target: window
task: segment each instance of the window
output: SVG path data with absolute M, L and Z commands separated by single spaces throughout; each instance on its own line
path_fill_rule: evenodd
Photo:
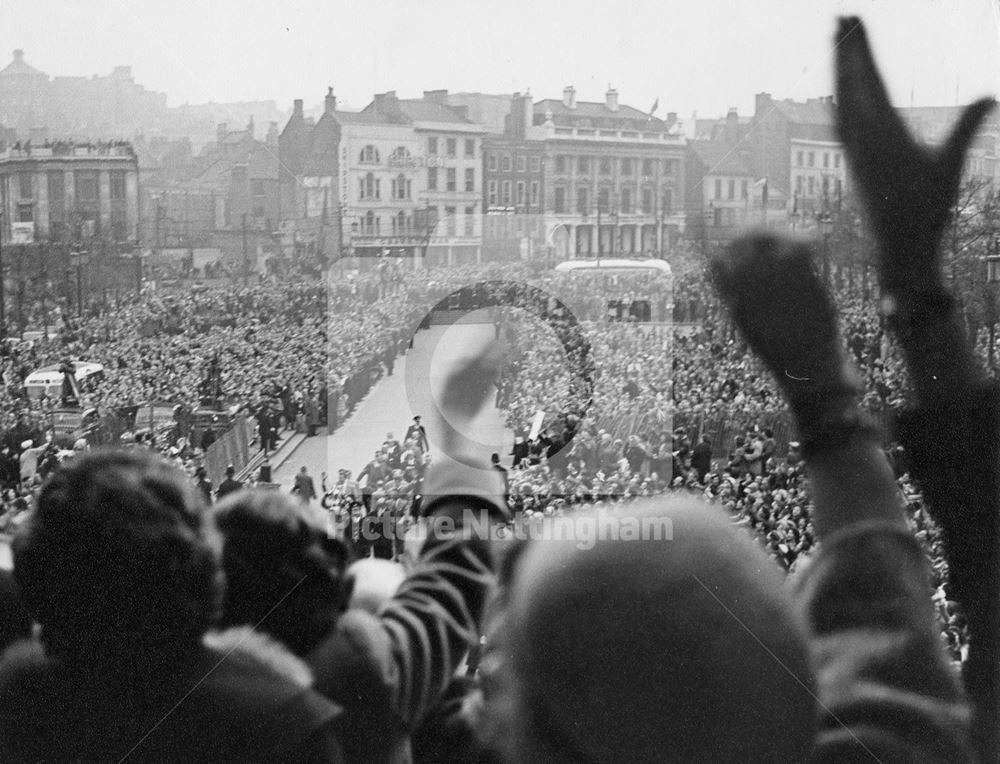
M 797 156 L 796 154 L 797 159 L 796 164 L 800 167 L 804 166 L 803 159 L 804 159 L 802 151 L 797 151 Z
M 674 160 L 665 160 L 664 165 L 664 171 L 666 175 L 673 175 L 675 172 L 675 164 Z
M 110 172 L 110 198 L 113 200 L 124 200 L 126 195 L 126 175 L 124 171 L 117 170 Z M 259 193 L 255 190 L 254 195 L 263 195 L 263 182 L 254 180 L 254 183 L 261 183 L 261 189 Z
M 487 166 L 489 171 L 496 171 L 498 166 L 497 160 L 497 156 L 495 152 L 489 152 L 487 156 Z
M 554 212 L 558 214 L 566 214 L 566 187 L 554 187 Z
M 364 147 L 360 155 L 360 162 L 369 164 L 374 163 L 380 163 L 380 156 L 378 150 L 373 145 L 369 144 Z
M 456 157 L 457 138 L 447 138 L 445 142 L 446 148 L 446 156 L 451 157 Z
M 526 202 L 526 186 L 524 181 L 517 181 L 516 188 L 516 205 L 523 206 Z
M 582 174 L 587 174 L 590 172 L 590 168 L 589 157 L 585 156 L 578 157 L 578 171 Z
M 511 195 L 511 181 L 506 180 L 502 182 L 501 204 L 505 206 L 510 206 L 512 202 Z
M 834 168 L 835 168 L 839 169 L 841 157 L 840 154 L 834 154 Z
M 502 158 L 502 168 L 503 172 L 511 172 L 513 167 L 512 162 L 512 157 L 508 154 L 504 154 Z
M 373 235 L 376 231 L 376 220 L 374 211 L 369 210 L 365 215 L 362 221 L 362 233 L 368 235 Z
M 29 172 L 18 172 L 19 186 L 19 199 L 32 199 L 34 195 L 33 192 L 33 175 Z
M 438 190 L 438 172 L 436 167 L 428 168 L 428 190 L 433 191 Z
M 428 137 L 428 155 L 438 155 L 438 137 Z
M 600 175 L 611 175 L 611 159 L 605 157 L 600 160 Z
M 798 174 L 795 178 L 795 190 L 797 194 L 801 195 L 803 192 L 803 176 Z
M 538 181 L 532 181 L 530 185 L 530 205 L 537 206 L 539 202 L 539 193 L 540 187 Z
M 722 183 L 721 179 L 717 178 L 714 181 L 714 194 L 713 198 L 718 199 L 722 199 Z
M 598 210 L 602 213 L 606 213 L 610 211 L 610 189 L 606 188 L 600 188 L 598 192 L 597 203 Z
M 487 202 L 489 206 L 495 206 L 497 203 L 497 180 L 489 180 L 487 186 Z
M 475 155 L 475 139 L 464 139 L 464 156 L 467 158 L 473 158 Z
M 471 206 L 466 206 L 464 212 L 464 236 L 473 236 L 475 227 L 475 208 Z
M 518 155 L 516 162 L 517 168 L 517 172 L 522 173 L 527 172 L 527 157 L 523 155 Z
M 735 179 L 728 179 L 727 198 L 731 200 L 735 199 Z
M 631 214 L 633 211 L 633 192 L 631 188 L 626 187 L 621 189 L 621 212 L 624 214 Z
M 532 173 L 536 173 L 540 172 L 540 156 L 532 156 L 530 159 L 530 170 Z
M 97 202 L 99 198 L 98 176 L 97 171 L 75 171 L 75 197 L 78 203 Z
M 652 177 L 655 173 L 654 160 L 650 159 L 644 159 L 642 167 L 642 175 L 648 177 Z
M 48 197 L 50 205 L 64 203 L 65 197 L 65 186 L 64 173 L 61 171 L 48 171 L 47 176 Z
M 265 182 L 261 179 L 251 179 L 251 194 L 255 197 L 261 197 L 265 195 Z M 124 194 L 120 197 L 116 197 L 114 191 L 114 178 L 112 175 L 111 194 L 112 198 L 123 198 Z M 123 176 L 121 180 L 125 180 Z
M 642 214 L 653 214 L 653 189 L 648 187 L 642 188 L 641 207 Z
M 825 152 L 823 154 L 823 167 L 825 168 L 829 168 L 829 153 Z
M 452 206 L 447 207 L 445 207 L 446 227 L 446 236 L 455 236 L 456 208 Z
M 741 180 L 741 199 L 748 199 L 748 180 Z
M 475 168 L 466 168 L 464 172 L 465 177 L 464 190 L 467 192 L 475 192 Z
M 408 149 L 404 146 L 398 146 L 393 151 L 389 158 L 389 164 L 398 166 L 409 164 L 409 157 L 410 155 Z
M 821 180 L 822 180 L 822 194 L 824 197 L 828 196 L 829 190 L 829 176 L 824 175 Z
M 17 222 L 28 223 L 33 222 L 33 205 L 30 203 L 17 204 Z
M 621 161 L 621 173 L 626 176 L 631 176 L 633 173 L 633 164 L 631 158 L 623 158 Z
M 672 209 L 672 190 L 669 188 L 663 188 L 662 193 L 662 210 L 665 212 L 670 212 Z
M 808 167 L 815 167 L 815 153 L 810 151 L 807 156 L 808 156 Z
M 392 198 L 399 200 L 409 199 L 411 196 L 411 181 L 404 174 L 400 174 L 392 180 Z
M 457 168 L 446 168 L 446 190 L 450 192 L 456 191 L 457 185 Z
M 360 191 L 359 195 L 361 199 L 371 200 L 380 198 L 380 181 L 375 178 L 374 174 L 369 172 L 364 177 L 359 179 L 360 185 Z
M 589 195 L 589 189 L 586 187 L 577 187 L 577 212 L 582 215 L 586 215 L 590 212 Z
M 555 158 L 555 166 L 554 171 L 557 173 L 562 174 L 566 173 L 567 161 L 567 157 L 564 155 L 557 155 Z
M 808 176 L 808 195 L 813 197 L 815 190 L 815 180 L 813 176 Z

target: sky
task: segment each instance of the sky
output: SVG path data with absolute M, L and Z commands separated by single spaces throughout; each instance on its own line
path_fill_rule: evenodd
M 1000 0 L 689 0 L 683 3 L 670 0 L 500 0 L 283 0 L 273 3 L 219 0 L 0 0 L 0 66 L 6 65 L 14 48 L 24 49 L 27 62 L 51 76 L 107 74 L 117 65 L 131 65 L 136 80 L 148 89 L 168 93 L 168 104 L 274 99 L 281 109 L 302 97 L 308 107 L 320 103 L 329 84 L 343 104 L 362 108 L 375 92 L 394 90 L 402 97 L 419 97 L 424 89 L 505 93 L 529 90 L 535 98 L 560 98 L 565 85 L 574 85 L 578 100 L 602 101 L 609 84 L 618 90 L 620 101 L 645 111 L 659 101 L 658 117 L 672 110 L 683 117 L 718 117 L 734 106 L 744 115 L 751 115 L 757 91 L 798 100 L 833 93 L 832 40 L 837 15 L 861 14 L 896 105 L 955 105 L 982 95 L 1000 95 Z

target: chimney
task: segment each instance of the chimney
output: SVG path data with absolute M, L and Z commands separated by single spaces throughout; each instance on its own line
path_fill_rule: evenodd
M 573 86 L 566 86 L 563 91 L 563 103 L 566 108 L 571 109 L 576 109 L 575 90 Z
M 447 105 L 448 89 L 436 89 L 438 90 L 423 91 L 423 96 L 424 100 L 431 101 L 443 105 Z
M 606 105 L 607 109 L 613 112 L 617 112 L 619 110 L 618 97 L 617 91 L 609 86 L 609 88 L 606 93 Z
M 278 122 L 274 121 L 271 121 L 266 135 L 265 143 L 270 147 L 277 147 L 279 142 L 279 137 Z
M 772 103 L 772 98 L 770 93 L 762 92 L 755 95 L 755 117 L 761 118 L 770 110 Z
M 325 97 L 324 114 L 330 114 L 336 112 L 337 100 L 333 92 L 332 86 L 328 86 L 328 90 Z
M 725 139 L 726 143 L 733 145 L 737 143 L 739 139 L 739 125 L 738 110 L 734 107 L 730 107 L 726 115 L 725 128 Z
M 227 123 L 219 123 L 217 126 L 217 142 L 221 144 L 224 140 L 228 132 L 228 127 Z
M 374 99 L 376 110 L 386 115 L 390 115 L 395 114 L 398 110 L 397 96 L 395 91 L 389 91 L 379 94 L 375 94 Z
M 666 125 L 670 126 L 677 122 L 677 112 L 667 112 Z
M 527 127 L 532 126 L 534 119 L 533 102 L 530 92 L 523 94 L 521 101 L 521 107 L 523 110 L 523 118 L 525 129 L 525 133 L 520 137 L 526 137 L 526 131 Z
M 303 116 L 303 99 L 295 99 L 294 101 L 293 116 L 296 116 L 300 118 Z
M 24 55 L 24 51 L 21 49 L 15 49 L 13 52 L 14 63 L 15 62 L 19 63 L 23 61 Z

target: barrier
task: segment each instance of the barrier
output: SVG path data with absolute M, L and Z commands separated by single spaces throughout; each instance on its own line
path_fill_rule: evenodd
M 209 446 L 204 456 L 204 465 L 209 479 L 217 486 L 225 477 L 225 470 L 228 465 L 233 465 L 237 472 L 241 472 L 250 461 L 252 455 L 250 445 L 252 438 L 252 425 L 246 416 L 241 415 L 235 418 L 232 428 L 219 436 L 216 441 Z

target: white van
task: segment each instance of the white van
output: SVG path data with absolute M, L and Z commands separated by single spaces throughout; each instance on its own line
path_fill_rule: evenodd
M 25 377 L 24 386 L 29 396 L 36 399 L 41 396 L 43 392 L 50 397 L 59 397 L 62 392 L 63 376 L 60 363 L 40 368 Z M 103 379 L 104 371 L 103 365 L 91 362 L 72 361 L 75 371 L 75 375 L 82 392 L 93 388 L 96 383 Z

